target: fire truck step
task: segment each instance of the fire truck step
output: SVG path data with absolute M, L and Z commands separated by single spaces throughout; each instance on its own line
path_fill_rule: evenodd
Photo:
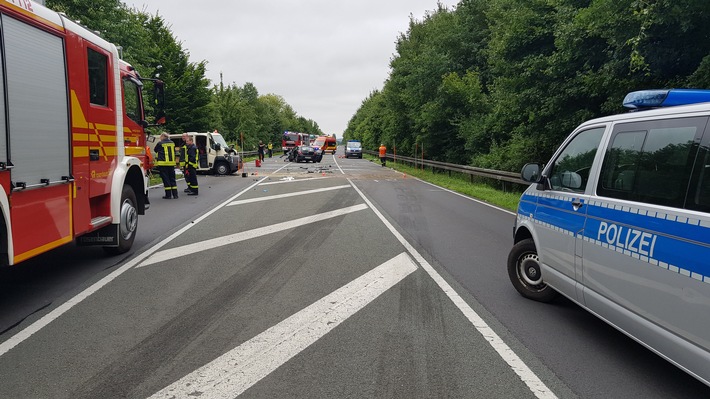
M 99 216 L 101 217 L 96 217 L 91 219 L 91 225 L 94 229 L 95 228 L 108 224 L 113 220 L 110 216 Z

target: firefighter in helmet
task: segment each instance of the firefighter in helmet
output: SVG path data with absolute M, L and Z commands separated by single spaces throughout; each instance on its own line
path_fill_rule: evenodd
M 170 140 L 168 134 L 164 132 L 160 134 L 160 142 L 155 146 L 156 158 L 155 164 L 158 168 L 165 190 L 165 195 L 161 198 L 165 199 L 178 198 L 178 194 L 175 173 L 175 146 L 172 140 Z
M 193 141 L 192 137 L 188 136 L 187 138 L 185 148 L 186 160 L 185 177 L 187 182 L 189 193 L 188 191 L 187 195 L 198 195 L 198 186 L 196 170 L 198 165 L 197 158 L 198 151 L 196 146 Z
M 186 170 L 187 164 L 187 141 L 189 137 L 188 133 L 183 133 L 181 139 L 182 137 L 182 144 L 180 148 L 179 163 L 180 170 L 182 171 L 185 176 L 185 180 L 187 184 L 187 168 Z M 188 194 L 191 190 L 188 182 L 187 188 L 183 191 Z

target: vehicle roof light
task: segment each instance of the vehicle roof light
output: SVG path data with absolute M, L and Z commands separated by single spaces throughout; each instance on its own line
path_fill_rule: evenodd
M 649 90 L 637 91 L 627 94 L 623 102 L 624 107 L 637 110 L 642 109 L 676 106 L 693 104 L 706 102 L 710 102 L 710 90 L 690 89 L 665 89 L 661 90 Z

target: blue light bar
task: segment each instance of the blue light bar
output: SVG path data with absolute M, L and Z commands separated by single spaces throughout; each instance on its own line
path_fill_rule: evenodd
M 666 89 L 662 90 L 647 90 L 632 92 L 628 94 L 623 101 L 623 106 L 627 108 L 636 109 L 652 108 L 685 105 L 707 102 L 710 102 L 710 90 L 690 89 Z

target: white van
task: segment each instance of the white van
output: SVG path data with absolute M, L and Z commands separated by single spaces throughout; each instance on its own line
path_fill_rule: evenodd
M 197 171 L 222 175 L 229 175 L 243 168 L 243 163 L 241 158 L 233 148 L 229 147 L 222 135 L 216 132 L 186 132 L 192 138 L 198 150 L 198 166 Z M 169 137 L 175 144 L 177 158 L 180 154 L 179 148 L 184 144 L 182 141 L 182 134 L 170 134 Z M 154 151 L 155 146 L 160 140 L 159 135 L 154 135 L 147 138 L 148 146 Z M 154 154 L 154 159 L 158 155 Z
M 584 122 L 568 137 L 547 165 L 529 164 L 522 169 L 522 179 L 533 183 L 521 197 L 514 232 L 514 245 L 508 257 L 508 274 L 515 288 L 525 297 L 541 301 L 550 301 L 559 293 L 565 296 L 706 384 L 710 385 L 710 129 L 710 91 L 673 89 L 629 93 L 623 104 L 638 111 Z

